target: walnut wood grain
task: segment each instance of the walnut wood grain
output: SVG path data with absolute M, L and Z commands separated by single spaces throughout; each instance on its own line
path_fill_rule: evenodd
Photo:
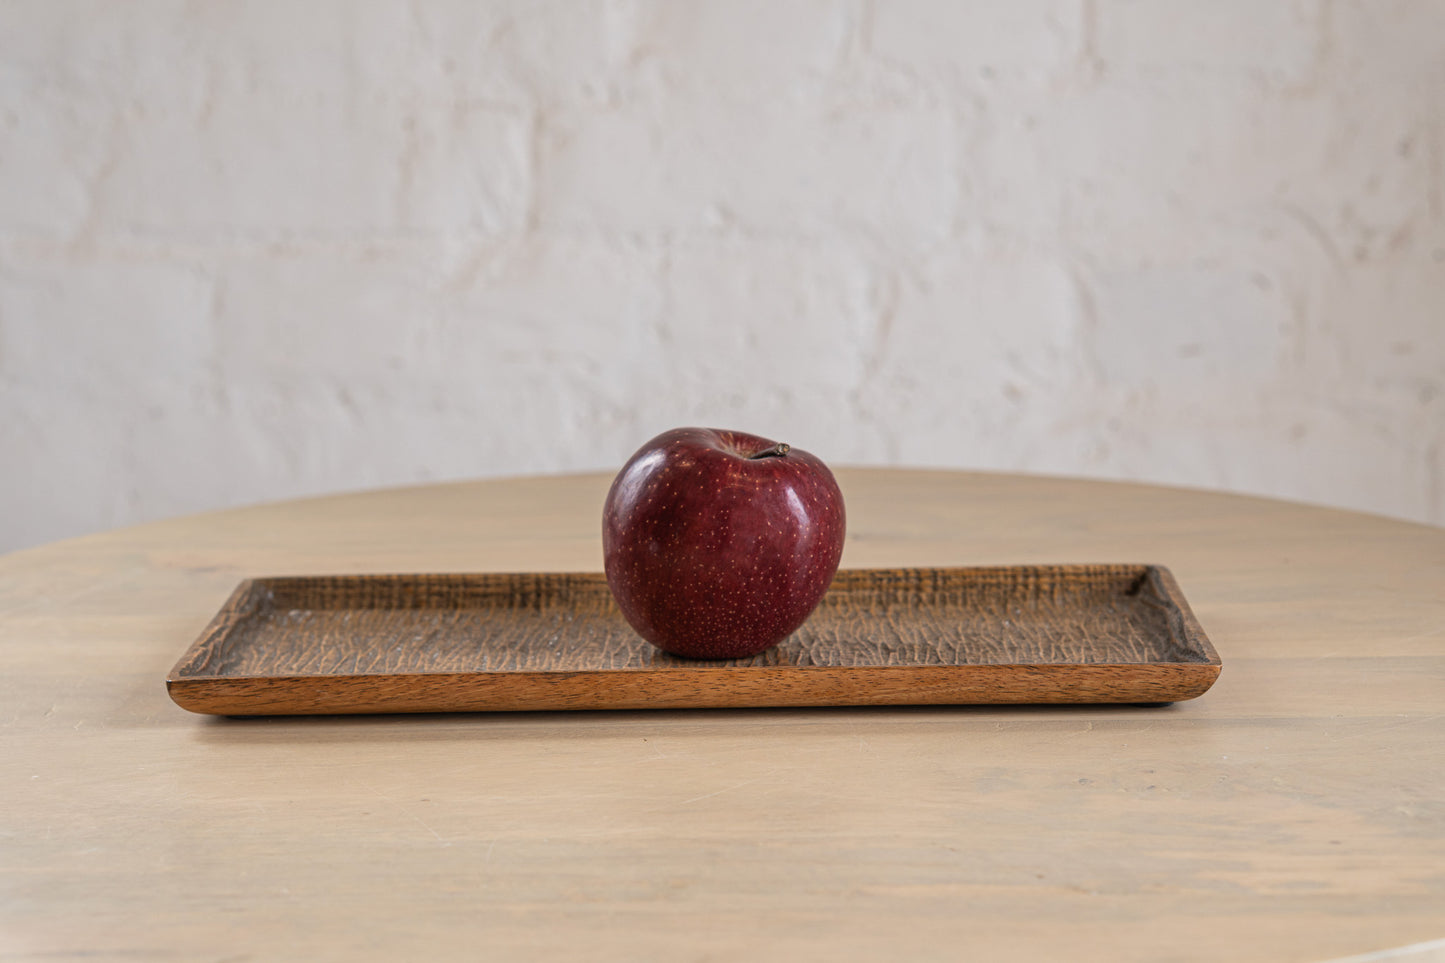
M 780 645 L 750 659 L 709 662 L 674 657 L 647 644 L 623 621 L 600 573 L 359 576 L 254 579 L 244 583 L 170 675 L 167 686 L 175 702 L 194 711 L 227 715 L 454 711 L 988 703 L 1170 702 L 1194 698 L 1209 688 L 1221 665 L 1168 569 L 1145 564 L 843 570 L 807 624 Z

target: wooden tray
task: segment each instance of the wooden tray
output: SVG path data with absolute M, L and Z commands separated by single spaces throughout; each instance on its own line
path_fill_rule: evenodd
M 175 703 L 194 712 L 230 715 L 386 713 L 402 712 L 977 703 L 1166 703 L 1200 696 L 1221 671 L 1219 659 L 1167 568 L 1141 564 L 840 571 L 820 607 L 796 634 L 759 656 L 744 660 L 692 661 L 664 654 L 638 637 L 622 619 L 600 573 L 346 576 L 270 578 L 245 581 L 168 676 L 167 688 Z

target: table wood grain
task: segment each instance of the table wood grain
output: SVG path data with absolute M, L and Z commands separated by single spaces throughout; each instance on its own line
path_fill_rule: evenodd
M 1161 710 L 1120 706 L 662 710 L 224 720 L 184 712 L 166 697 L 165 675 L 243 578 L 281 575 L 599 570 L 603 475 L 518 479 L 335 496 L 191 517 L 81 538 L 0 558 L 0 959 L 816 959 L 1327 960 L 1440 939 L 1445 924 L 1445 529 L 1262 499 L 1147 486 L 967 473 L 855 469 L 837 472 L 850 508 L 846 568 L 1156 562 L 1172 569 L 1226 667 L 1205 697 Z

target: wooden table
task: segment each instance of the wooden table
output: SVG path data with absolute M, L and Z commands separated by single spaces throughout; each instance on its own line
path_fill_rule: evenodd
M 1224 661 L 1222 677 L 1203 698 L 1169 707 L 979 707 L 669 711 L 229 720 L 188 714 L 167 699 L 163 677 L 242 577 L 271 574 L 600 569 L 599 512 L 608 479 L 592 476 L 486 482 L 333 497 L 203 515 L 63 542 L 0 557 L 0 959 L 188 960 L 817 959 L 1324 960 L 1445 938 L 1445 530 L 1266 500 L 1132 485 L 927 471 L 839 471 L 851 518 L 844 567 L 1143 561 L 1170 565 Z

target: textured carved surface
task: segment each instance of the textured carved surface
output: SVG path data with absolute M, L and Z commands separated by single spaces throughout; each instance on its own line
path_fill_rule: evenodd
M 972 702 L 1106 702 L 1171 701 L 1199 696 L 1219 674 L 1218 660 L 1167 570 L 1157 566 L 1085 565 L 944 569 L 883 569 L 841 571 L 829 593 L 803 628 L 777 647 L 748 660 L 695 662 L 664 654 L 638 637 L 622 620 L 600 574 L 505 574 L 281 578 L 246 581 L 171 674 L 172 698 L 188 709 L 229 714 L 512 709 Z

